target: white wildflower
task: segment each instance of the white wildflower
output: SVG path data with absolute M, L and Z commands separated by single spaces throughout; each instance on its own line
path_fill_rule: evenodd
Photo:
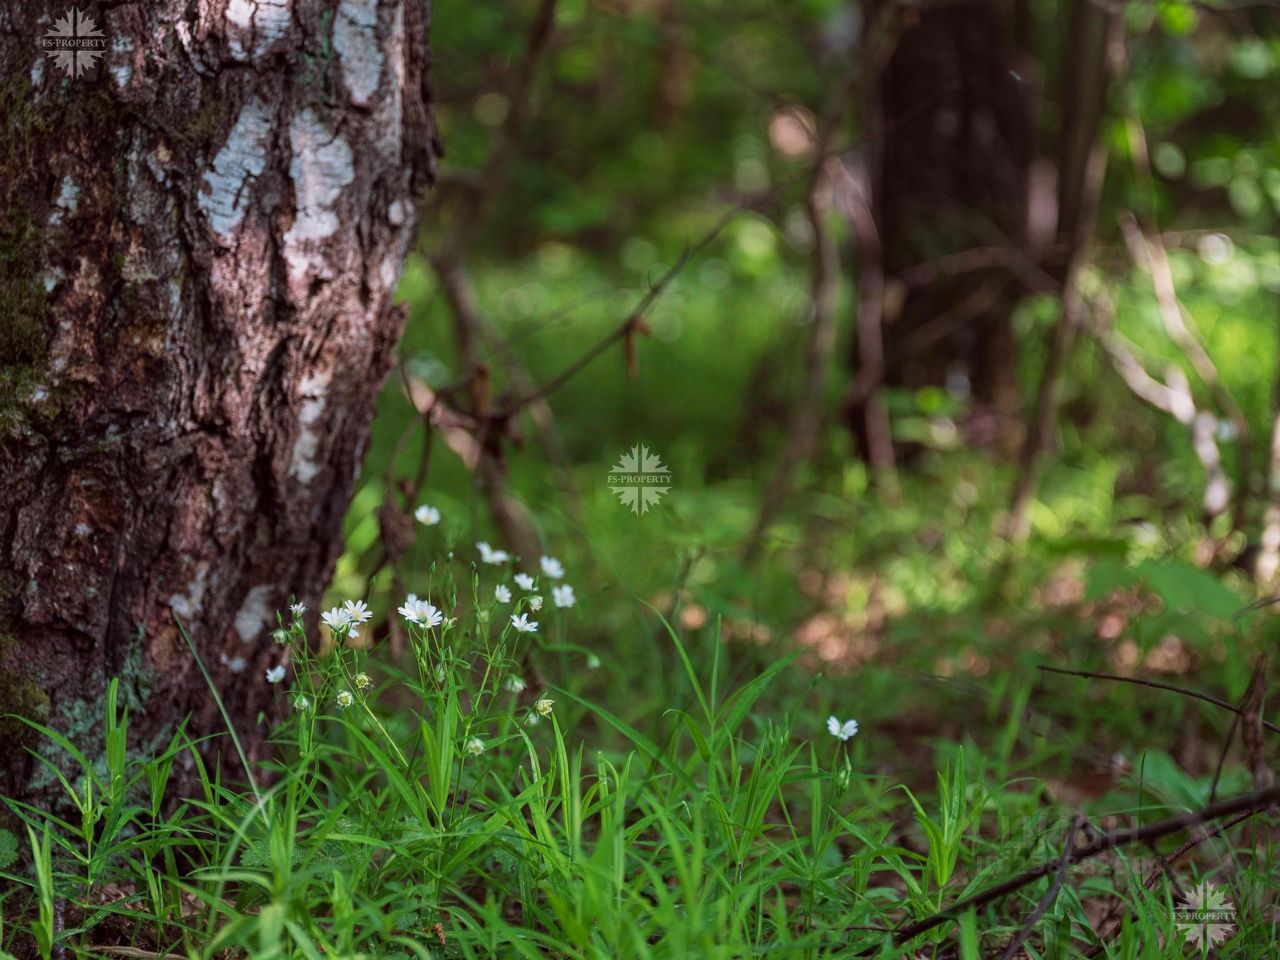
M 360 600 L 354 601 L 347 600 L 344 604 L 345 608 L 354 624 L 362 624 L 368 622 L 373 616 L 364 601 Z
M 562 586 L 554 587 L 552 591 L 553 601 L 556 607 L 561 608 L 572 608 L 576 603 L 576 599 L 573 587 L 567 584 Z
M 350 691 L 344 689 L 336 695 L 335 700 L 338 706 L 343 709 L 347 709 L 354 704 L 354 696 Z
M 533 577 L 525 573 L 516 573 L 513 579 L 518 587 L 527 592 L 533 590 L 536 582 Z
M 282 664 L 271 668 L 267 669 L 265 674 L 267 682 L 271 684 L 276 684 L 282 681 L 286 674 L 286 667 Z
M 540 610 L 543 605 L 543 598 L 539 595 L 533 595 L 527 598 L 528 605 L 531 610 L 535 612 Z
M 245 658 L 241 656 L 235 656 L 226 662 L 230 673 L 237 674 L 243 672 L 247 666 L 247 662 Z
M 480 553 L 482 562 L 488 564 L 499 565 L 510 561 L 510 556 L 506 551 L 500 550 L 495 550 L 486 542 L 481 541 L 476 544 L 477 549 Z
M 505 689 L 509 692 L 516 694 L 520 693 L 526 689 L 526 683 L 522 678 L 516 675 L 512 675 L 507 680 L 505 684 Z
M 544 555 L 540 559 L 540 566 L 544 574 L 553 579 L 561 579 L 564 575 L 564 567 L 558 559 Z
M 546 696 L 536 701 L 534 705 L 534 711 L 539 715 L 543 717 L 549 717 L 552 713 L 554 701 Z
M 524 633 L 535 633 L 539 624 L 535 621 L 529 621 L 526 614 L 512 615 L 511 620 L 511 625 L 517 632 Z
M 354 681 L 357 688 L 362 689 L 366 689 L 372 685 L 372 679 L 366 673 L 360 672 L 354 677 Z
M 335 607 L 330 610 L 323 612 L 321 616 L 324 623 L 336 634 L 340 633 L 352 627 L 352 619 L 349 612 L 339 607 Z
M 486 747 L 484 741 L 478 737 L 472 737 L 467 740 L 464 748 L 467 753 L 473 756 L 479 756 L 485 751 Z
M 843 723 L 834 716 L 830 716 L 827 721 L 827 727 L 829 734 L 840 739 L 842 742 L 847 741 L 857 734 L 859 728 L 858 721 L 854 719 L 845 720 Z
M 509 603 L 512 598 L 511 590 L 505 585 L 499 583 L 495 588 L 495 598 L 500 603 Z
M 441 515 L 439 510 L 426 504 L 417 507 L 414 512 L 415 519 L 419 522 L 427 526 L 432 526 L 440 523 Z
M 301 602 L 297 602 L 290 605 L 290 611 L 295 618 L 300 618 L 305 613 L 307 608 L 305 604 Z
M 431 603 L 417 599 L 415 595 L 410 594 L 403 605 L 399 607 L 397 612 L 408 622 L 413 623 L 425 628 L 433 628 L 439 626 L 443 620 L 443 614 Z

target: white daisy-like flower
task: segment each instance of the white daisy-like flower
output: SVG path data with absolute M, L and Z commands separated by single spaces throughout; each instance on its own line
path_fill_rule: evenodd
M 526 592 L 534 589 L 535 581 L 533 577 L 525 573 L 516 573 L 513 578 L 517 586 Z
M 296 618 L 300 618 L 305 613 L 307 608 L 305 604 L 301 602 L 291 603 L 290 608 L 292 615 Z
M 372 685 L 372 679 L 366 673 L 360 672 L 354 678 L 355 685 L 360 689 L 366 689 Z
M 530 609 L 535 612 L 540 610 L 543 605 L 543 598 L 539 595 L 533 595 L 527 598 L 527 602 Z
M 495 586 L 495 598 L 500 603 L 509 603 L 512 598 L 511 590 L 505 585 L 499 584 Z
M 592 653 L 587 656 L 586 666 L 591 670 L 598 670 L 601 665 L 601 660 L 596 654 Z
M 344 689 L 336 695 L 335 700 L 338 706 L 343 709 L 347 709 L 354 704 L 354 696 L 350 691 Z
M 321 617 L 323 622 L 335 633 L 340 633 L 352 627 L 352 619 L 350 613 L 341 607 L 336 607 L 322 613 Z
M 344 604 L 345 609 L 347 610 L 353 623 L 358 624 L 362 624 L 367 622 L 372 619 L 372 614 L 363 600 L 352 601 L 348 600 Z
M 417 521 L 427 526 L 432 526 L 438 524 L 441 518 L 440 511 L 436 508 L 424 504 L 417 507 L 414 512 L 414 516 Z
M 543 573 L 549 577 L 555 579 L 561 579 L 564 575 L 564 567 L 558 559 L 544 555 L 540 559 L 540 566 Z
M 512 675 L 507 680 L 505 684 L 505 689 L 509 692 L 516 694 L 520 693 L 526 689 L 526 683 L 522 678 L 516 675 Z
M 472 737 L 465 742 L 464 750 L 472 756 L 479 756 L 485 751 L 486 747 L 484 741 L 478 737 Z
M 271 668 L 267 669 L 265 674 L 266 680 L 269 684 L 277 684 L 283 680 L 286 674 L 286 667 L 282 664 Z
M 499 565 L 510 561 L 510 556 L 506 551 L 493 549 L 488 543 L 483 541 L 477 543 L 476 546 L 481 556 L 481 561 L 487 564 Z
M 533 709 L 540 717 L 549 717 L 552 713 L 554 700 L 544 697 L 536 701 Z
M 524 633 L 535 633 L 539 624 L 535 621 L 529 621 L 526 614 L 512 615 L 511 620 L 511 625 L 517 632 Z
M 841 740 L 842 742 L 847 741 L 856 735 L 859 729 L 858 721 L 854 719 L 847 720 L 842 723 L 836 716 L 830 716 L 827 721 L 827 727 L 829 734 Z
M 425 628 L 433 628 L 439 626 L 443 620 L 443 614 L 432 604 L 426 601 L 417 599 L 412 593 L 403 605 L 399 607 L 397 612 L 408 622 L 413 623 Z
M 552 591 L 553 601 L 556 607 L 561 608 L 572 608 L 576 603 L 576 599 L 573 587 L 571 585 L 565 584 L 566 585 L 554 587 Z

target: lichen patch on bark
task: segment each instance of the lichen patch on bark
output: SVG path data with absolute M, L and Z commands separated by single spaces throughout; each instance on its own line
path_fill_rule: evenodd
M 367 106 L 380 85 L 383 63 L 383 54 L 376 31 L 378 19 L 378 3 L 365 0 L 343 0 L 339 3 L 333 26 L 333 45 L 339 59 L 344 84 L 353 104 Z
M 263 100 L 255 96 L 248 100 L 242 108 L 235 123 L 209 169 L 204 174 L 201 190 L 200 206 L 215 234 L 225 242 L 230 242 L 244 218 L 251 199 L 253 182 L 265 170 L 273 128 L 273 108 Z

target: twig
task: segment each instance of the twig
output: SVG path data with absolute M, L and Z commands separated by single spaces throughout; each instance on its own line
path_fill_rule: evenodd
M 1280 786 L 1273 786 L 1267 789 L 1243 795 L 1139 828 L 1116 830 L 1098 836 L 1086 845 L 1074 849 L 1066 862 L 1073 865 L 1112 850 L 1136 843 L 1143 843 L 1186 830 L 1208 821 L 1232 816 L 1247 811 L 1255 813 L 1280 800 Z M 926 918 L 901 928 L 894 934 L 893 943 L 899 946 L 968 911 L 998 900 L 1043 878 L 1059 868 L 1063 858 L 1056 858 L 1029 869 L 987 889 L 964 899 Z M 875 956 L 882 948 L 877 944 L 863 950 L 854 956 Z
M 1148 372 L 1132 347 L 1113 327 L 1114 306 L 1106 295 L 1100 292 L 1091 298 L 1093 334 L 1117 372 L 1137 397 L 1189 427 L 1192 435 L 1192 446 L 1206 473 L 1206 481 L 1202 501 L 1202 510 L 1206 523 L 1218 515 L 1230 504 L 1231 483 L 1224 467 L 1216 436 L 1216 418 L 1198 409 L 1188 380 L 1179 365 L 1170 365 L 1163 382 Z
M 722 215 L 708 232 L 694 244 L 686 249 L 678 259 L 648 290 L 622 323 L 549 381 L 507 404 L 499 413 L 498 417 L 507 418 L 513 416 L 530 403 L 543 398 L 558 389 L 620 339 L 648 331 L 643 316 L 686 265 L 710 245 L 730 222 L 749 210 L 755 209 L 772 198 L 772 192 L 742 202 Z
M 1002 955 L 1001 960 L 1012 960 L 1022 945 L 1032 933 L 1035 927 L 1056 898 L 1063 884 L 1075 847 L 1076 837 L 1085 818 L 1078 814 L 1073 820 L 1068 830 L 1063 852 L 1059 862 L 1057 871 L 1049 888 L 1040 900 L 1015 937 L 1010 941 Z
M 1238 715 L 1242 715 L 1244 711 L 1227 701 L 1201 692 L 1153 680 L 1094 672 L 1073 670 L 1046 665 L 1037 665 L 1038 670 L 1046 672 L 1083 678 L 1127 683 L 1176 693 L 1214 705 Z M 1271 732 L 1280 734 L 1280 726 L 1260 719 L 1260 724 Z
M 1144 889 L 1152 890 L 1160 876 L 1166 874 L 1184 856 L 1196 847 L 1225 833 L 1229 830 L 1265 810 L 1266 806 L 1260 806 L 1243 812 L 1199 836 L 1186 841 L 1172 852 L 1162 858 L 1143 883 Z M 1108 932 L 1098 935 L 1098 940 L 1083 956 L 1084 960 L 1091 960 L 1105 949 L 1106 942 L 1118 933 L 1123 924 L 1122 920 L 1115 923 Z

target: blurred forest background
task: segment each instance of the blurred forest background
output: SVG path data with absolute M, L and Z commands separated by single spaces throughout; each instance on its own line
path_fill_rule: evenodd
M 1110 672 L 1189 675 L 1238 699 L 1254 667 L 1247 648 L 1274 635 L 1271 617 L 1235 618 L 1274 579 L 1280 536 L 1280 448 L 1273 452 L 1277 376 L 1280 182 L 1280 22 L 1270 5 L 1208 2 L 878 4 L 547 0 L 503 5 L 440 4 L 434 23 L 440 123 L 448 154 L 398 294 L 411 313 L 400 365 L 384 392 L 333 590 L 392 610 L 404 574 L 431 562 L 426 544 L 400 548 L 407 511 L 423 500 L 440 507 L 450 544 L 486 538 L 527 556 L 549 543 L 596 579 L 578 586 L 586 613 L 574 643 L 604 653 L 630 680 L 628 710 L 643 716 L 672 701 L 667 672 L 638 669 L 655 656 L 632 607 L 609 597 L 633 593 L 671 614 L 688 637 L 732 642 L 735 670 L 746 676 L 794 645 L 826 673 L 860 673 L 860 718 L 914 751 L 917 733 L 954 733 L 986 705 L 1035 696 L 1027 658 Z M 1119 719 L 1111 689 L 1077 710 L 1093 742 L 1049 745 L 1101 769 L 1145 745 L 1150 729 L 1175 731 L 1195 707 L 1179 697 L 1131 699 Z M 607 470 L 638 443 L 671 468 L 671 490 L 658 507 L 634 516 L 610 492 Z M 1195 770 L 1217 755 L 1189 726 L 1174 748 Z M 920 677 L 973 681 L 945 684 L 922 702 Z

